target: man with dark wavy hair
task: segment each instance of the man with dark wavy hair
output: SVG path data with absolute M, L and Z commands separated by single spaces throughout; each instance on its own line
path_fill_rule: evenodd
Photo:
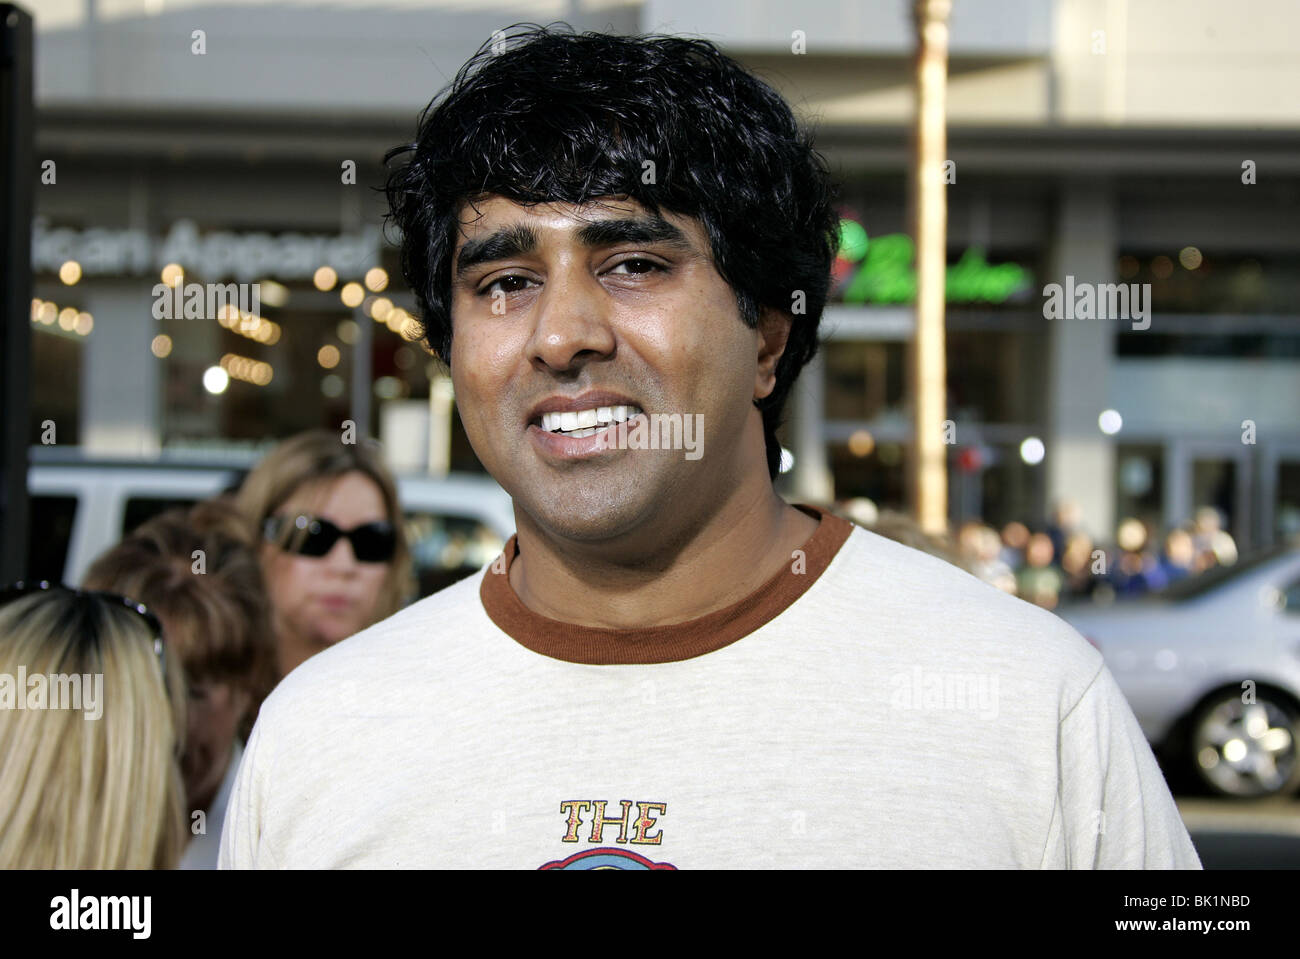
M 864 531 L 815 506 L 789 505 L 775 492 L 781 412 L 800 370 L 814 354 L 838 237 L 829 172 L 779 95 L 706 41 L 530 28 L 493 37 L 424 113 L 415 140 L 389 153 L 388 197 L 429 346 L 449 367 L 464 428 L 481 462 L 514 499 L 517 533 L 489 567 L 309 660 L 269 697 L 249 743 L 222 848 L 224 866 L 387 866 L 601 868 L 1200 865 L 1153 759 L 1099 654 L 1068 626 L 935 558 Z

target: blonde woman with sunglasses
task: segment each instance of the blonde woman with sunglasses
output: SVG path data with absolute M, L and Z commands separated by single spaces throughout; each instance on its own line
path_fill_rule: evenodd
M 238 491 L 237 505 L 262 534 L 261 563 L 272 605 L 280 677 L 285 675 L 309 657 L 396 612 L 412 592 L 411 565 L 395 483 L 372 443 L 344 443 L 339 433 L 322 430 L 300 434 L 278 444 L 250 473 Z

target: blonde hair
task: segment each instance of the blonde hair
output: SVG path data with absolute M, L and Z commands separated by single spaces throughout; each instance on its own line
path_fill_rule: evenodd
M 172 509 L 145 522 L 94 562 L 85 577 L 85 587 L 125 594 L 148 605 L 168 626 L 168 653 L 174 651 L 191 683 L 225 682 L 250 694 L 249 714 L 241 718 L 239 733 L 246 740 L 261 703 L 275 683 L 275 654 L 268 598 L 250 524 L 229 498 L 217 498 L 188 509 Z M 202 575 L 195 574 L 196 552 L 202 556 Z
M 327 430 L 313 430 L 296 435 L 282 442 L 269 452 L 246 477 L 236 496 L 236 504 L 259 532 L 268 517 L 303 486 L 337 479 L 355 470 L 371 479 L 380 490 L 388 520 L 395 529 L 396 547 L 372 622 L 377 622 L 397 612 L 414 592 L 411 557 L 406 538 L 404 520 L 393 477 L 383 463 L 376 442 L 344 443 L 338 434 Z
M 0 869 L 49 868 L 101 869 L 174 868 L 188 839 L 184 816 L 184 793 L 177 758 L 185 727 L 184 683 L 168 659 L 166 683 L 160 677 L 151 628 L 137 612 L 100 597 L 56 589 L 22 597 L 0 607 L 0 671 L 16 677 L 22 665 L 28 674 L 102 674 L 102 716 L 91 718 L 81 709 L 0 709 Z

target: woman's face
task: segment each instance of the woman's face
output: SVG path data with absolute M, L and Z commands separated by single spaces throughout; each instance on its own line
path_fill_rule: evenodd
M 363 629 L 374 621 L 383 588 L 392 563 L 358 562 L 349 539 L 341 536 L 325 556 L 313 557 L 287 552 L 268 542 L 262 546 L 263 564 L 278 628 L 286 628 L 318 645 L 331 645 Z M 357 470 L 331 480 L 304 484 L 272 515 L 294 517 L 303 513 L 328 521 L 346 532 L 364 524 L 390 521 L 378 484 Z
M 250 704 L 250 696 L 246 691 L 226 682 L 207 681 L 191 684 L 188 703 L 188 733 L 181 765 L 190 811 L 209 808 L 228 771 L 229 760 L 239 725 Z

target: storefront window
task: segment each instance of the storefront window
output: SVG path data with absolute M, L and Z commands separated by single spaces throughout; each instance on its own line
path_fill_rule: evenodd
M 1124 252 L 1115 266 L 1119 283 L 1150 284 L 1150 309 L 1154 319 L 1149 329 L 1137 331 L 1120 326 L 1116 354 L 1122 357 L 1161 356 L 1198 356 L 1222 358 L 1300 358 L 1300 322 L 1294 319 L 1300 299 L 1300 258 L 1292 256 L 1254 257 L 1216 255 L 1213 250 L 1188 246 L 1180 250 Z
M 1036 423 L 1040 418 L 1039 391 L 1044 388 L 1045 370 L 1043 352 L 1045 337 L 1017 333 L 950 331 L 946 337 L 948 410 L 957 423 Z M 826 415 L 828 420 L 869 421 L 882 417 L 905 416 L 907 344 L 899 342 L 832 341 L 822 345 L 825 365 Z
M 1293 459 L 1283 459 L 1278 466 L 1274 531 L 1277 541 L 1290 541 L 1300 537 L 1300 456 Z
M 864 497 L 870 499 L 881 509 L 902 510 L 906 508 L 907 490 L 905 479 L 905 458 L 908 449 L 903 443 L 884 442 L 876 446 L 866 455 L 844 443 L 832 443 L 827 448 L 832 472 L 835 478 L 835 495 L 837 499 Z
M 1117 522 L 1127 518 L 1135 518 L 1143 522 L 1149 530 L 1159 530 L 1163 525 L 1164 458 L 1162 446 L 1154 444 L 1119 444 L 1116 449 L 1117 481 L 1116 514 Z
M 826 414 L 827 419 L 869 421 L 893 412 L 900 413 L 904 395 L 904 344 L 896 342 L 831 341 L 822 345 L 825 366 Z
M 975 518 L 999 528 L 1012 520 L 1034 524 L 1039 516 L 1039 507 L 1042 467 L 1026 463 L 1021 457 L 1018 444 L 990 443 L 979 448 L 979 469 L 968 472 L 960 468 L 951 471 L 951 496 L 955 503 L 957 523 Z
M 1293 314 L 1300 299 L 1300 258 L 1293 256 L 1242 256 L 1216 253 L 1212 247 L 1188 246 L 1178 250 L 1124 250 L 1117 263 L 1117 280 L 1125 283 L 1150 284 L 1151 305 L 1153 313 L 1232 314 Z
M 957 422 L 1036 424 L 1042 416 L 1040 399 L 1046 388 L 1045 336 L 1016 333 L 950 331 L 946 337 L 948 404 L 949 415 Z
M 83 352 L 85 347 L 85 336 L 62 330 L 55 324 L 45 324 L 39 317 L 32 325 L 30 378 L 28 386 L 30 398 L 28 442 L 33 445 L 74 445 L 80 442 L 80 408 Z M 55 429 L 52 437 L 47 426 L 52 423 Z

